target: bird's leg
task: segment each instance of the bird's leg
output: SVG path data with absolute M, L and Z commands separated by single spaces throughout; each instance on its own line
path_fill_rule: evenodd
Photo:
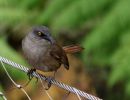
M 70 90 L 68 93 L 64 95 L 62 100 L 66 100 L 70 93 Z
M 54 71 L 54 73 L 53 77 L 47 77 L 45 81 L 47 81 L 47 88 L 44 89 L 48 90 L 50 88 L 52 83 L 51 82 L 52 79 L 54 79 L 57 71 L 58 70 Z
M 48 90 L 51 86 L 52 82 L 51 84 L 52 77 L 47 77 L 45 81 L 47 82 L 47 87 L 45 87 L 45 90 Z
M 33 78 L 32 73 L 37 71 L 36 70 L 35 68 L 31 69 L 30 69 L 27 74 L 29 76 L 29 80 L 31 80 Z M 38 78 L 36 76 L 36 84 L 38 82 Z
M 55 78 L 57 70 L 55 71 L 54 72 L 54 76 L 53 77 Z
M 33 68 L 31 69 L 27 72 L 27 74 L 29 78 L 30 81 L 33 77 L 32 74 L 32 73 L 37 71 L 35 70 L 37 69 Z
M 32 73 L 36 71 L 36 69 L 34 67 L 33 69 L 29 69 L 27 73 L 29 80 L 23 87 L 25 87 L 31 82 L 32 78 L 33 78 Z M 37 80 L 38 80 L 38 79 L 37 78 Z

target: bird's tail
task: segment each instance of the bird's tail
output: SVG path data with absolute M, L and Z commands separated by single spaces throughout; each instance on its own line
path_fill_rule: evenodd
M 63 48 L 66 53 L 76 53 L 82 51 L 84 48 L 79 45 L 67 45 L 69 46 L 64 46 Z

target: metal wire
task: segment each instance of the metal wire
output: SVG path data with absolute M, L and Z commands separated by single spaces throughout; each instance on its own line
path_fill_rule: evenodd
M 5 100 L 7 100 L 7 99 L 2 92 L 0 92 L 0 96 Z
M 84 92 L 75 88 L 76 87 L 72 87 L 63 83 L 56 81 L 58 80 L 52 79 L 51 78 L 51 83 L 59 87 L 71 92 L 77 95 L 77 94 L 87 99 L 92 100 L 103 100 L 99 98 L 90 94 Z M 30 69 L 21 65 L 11 61 L 5 58 L 0 56 L 0 61 L 2 61 L 4 63 L 11 65 L 11 66 L 20 70 L 27 73 L 29 70 Z M 43 80 L 47 80 L 48 77 L 47 77 L 36 72 L 34 72 L 31 74 L 35 77 L 40 78 Z
M 22 85 L 17 84 L 11 77 L 5 67 L 2 61 L 0 61 L 7 75 L 11 81 L 15 86 L 16 87 L 19 89 L 27 96 L 28 100 L 32 100 L 31 99 L 27 93 L 21 86 Z

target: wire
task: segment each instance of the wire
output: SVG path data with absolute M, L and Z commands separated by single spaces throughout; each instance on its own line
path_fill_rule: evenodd
M 77 94 L 77 89 L 75 89 L 76 93 L 77 96 L 79 100 L 81 100 L 81 99 L 78 93 Z
M 5 67 L 2 61 L 1 62 L 1 63 L 7 75 L 14 85 L 19 89 L 27 96 L 28 100 L 32 100 L 31 99 L 27 93 L 21 86 L 22 85 L 17 84 L 11 77 Z
M 0 92 L 0 96 L 5 100 L 7 100 L 7 99 L 2 92 Z
M 76 87 L 72 87 L 63 83 L 56 81 L 58 80 L 52 79 L 51 78 L 51 83 L 59 87 L 71 92 L 72 93 L 77 94 L 75 95 L 79 95 L 87 99 L 92 100 L 103 100 L 99 98 L 90 94 L 84 92 L 80 90 L 75 88 Z M 9 60 L 5 58 L 0 56 L 0 61 L 1 61 L 12 66 L 13 67 L 18 69 L 22 71 L 27 73 L 29 69 L 28 68 L 16 63 Z M 34 72 L 31 74 L 35 77 L 43 79 L 41 80 L 46 80 L 47 78 L 47 77 L 36 72 Z
M 50 100 L 53 100 L 49 93 L 48 93 L 46 89 L 45 91 L 45 87 L 43 83 L 41 78 L 40 77 L 39 75 L 40 81 L 42 86 Z

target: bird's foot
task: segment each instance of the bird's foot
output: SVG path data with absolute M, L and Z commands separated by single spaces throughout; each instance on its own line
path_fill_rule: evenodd
M 54 77 L 55 78 L 57 70 L 55 71 L 54 72 L 53 78 Z
M 33 77 L 32 73 L 37 71 L 36 70 L 35 68 L 31 69 L 30 69 L 27 74 L 29 76 L 29 80 L 31 80 Z M 38 78 L 36 76 L 36 84 L 38 82 Z
M 37 71 L 36 70 L 35 68 L 28 70 L 27 74 L 29 78 L 30 81 L 33 77 L 32 73 Z
M 70 94 L 70 90 L 68 93 L 63 96 L 62 100 L 67 100 L 67 99 Z
M 29 69 L 27 73 L 29 80 L 28 82 L 23 85 L 23 87 L 26 87 L 31 81 L 33 77 L 32 73 L 36 71 L 36 69 L 32 68 L 34 69 Z M 37 80 L 38 82 L 38 77 Z
M 56 74 L 57 70 L 55 71 L 54 72 L 54 73 L 52 77 L 51 76 L 47 77 L 45 81 L 47 82 L 47 87 L 45 87 L 45 90 L 48 90 L 51 86 L 52 85 L 51 80 L 54 79 L 55 79 Z
M 48 90 L 51 86 L 52 84 L 51 79 L 52 81 L 53 77 L 47 77 L 45 81 L 47 82 L 47 87 L 45 87 L 45 90 Z

